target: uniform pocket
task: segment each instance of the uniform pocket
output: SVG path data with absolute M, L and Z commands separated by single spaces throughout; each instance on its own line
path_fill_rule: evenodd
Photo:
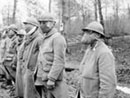
M 50 72 L 52 64 L 45 64 L 47 65 L 43 66 L 43 72 L 42 77 L 42 81 L 47 81 L 48 79 L 48 73 Z
M 83 78 L 82 84 L 82 88 L 83 92 L 85 95 L 86 96 L 97 96 L 99 89 L 99 83 L 98 79 L 88 78 Z

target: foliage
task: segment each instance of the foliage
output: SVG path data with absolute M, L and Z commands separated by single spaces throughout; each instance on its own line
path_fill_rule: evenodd
M 3 19 L 3 23 L 6 25 L 8 25 L 12 23 L 12 15 L 13 7 L 10 5 L 5 5 L 3 9 L 2 10 Z
M 121 17 L 117 20 L 116 18 L 112 18 L 112 17 L 108 20 L 105 21 L 105 26 L 106 34 L 107 34 L 113 37 L 116 36 L 120 36 L 129 35 L 130 33 L 129 32 L 130 30 L 129 25 L 130 27 L 130 22 L 129 18 L 128 18 L 124 16 Z
M 25 0 L 26 2 L 29 15 L 30 16 L 38 17 L 40 15 L 44 12 L 44 8 L 41 3 L 37 0 Z

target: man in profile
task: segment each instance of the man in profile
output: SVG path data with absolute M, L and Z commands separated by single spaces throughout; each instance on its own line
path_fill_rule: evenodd
M 80 70 L 82 74 L 81 86 L 82 90 L 82 94 L 84 98 L 113 98 L 115 93 L 116 85 L 116 80 L 115 63 L 115 59 L 112 53 L 111 49 L 109 49 L 107 45 L 104 42 L 104 38 L 105 36 L 103 32 L 104 30 L 102 26 L 99 22 L 94 21 L 94 22 L 89 23 L 87 27 L 82 29 L 84 33 L 83 37 L 82 38 L 82 42 L 89 45 L 88 46 L 87 49 L 80 65 Z

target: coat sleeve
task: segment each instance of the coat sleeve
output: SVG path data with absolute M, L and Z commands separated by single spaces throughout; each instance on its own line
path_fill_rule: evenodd
M 5 58 L 6 50 L 6 41 L 4 39 L 1 44 L 2 44 L 1 49 L 1 61 L 0 62 L 3 62 L 4 56 Z
M 65 58 L 66 44 L 65 39 L 61 36 L 57 36 L 59 37 L 56 37 L 53 41 L 54 56 L 54 61 L 53 62 L 52 67 L 48 75 L 48 79 L 53 80 L 54 81 L 58 79 L 58 77 L 63 71 L 65 63 Z
M 115 67 L 115 63 L 113 55 L 109 53 L 104 53 L 100 55 L 98 63 L 99 71 L 99 78 L 100 82 L 98 83 L 100 83 L 99 96 L 98 98 L 113 98 L 115 89 L 116 87 L 116 76 Z

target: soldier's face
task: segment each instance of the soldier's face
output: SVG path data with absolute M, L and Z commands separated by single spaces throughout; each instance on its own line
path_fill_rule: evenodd
M 15 35 L 15 32 L 12 30 L 11 29 L 8 33 L 8 37 L 11 38 Z
M 51 30 L 50 29 L 47 24 L 49 23 L 45 21 L 41 21 L 43 22 L 40 22 L 40 27 L 42 31 L 42 33 L 47 33 Z
M 32 25 L 27 23 L 24 23 L 24 27 L 27 34 L 32 28 Z
M 93 31 L 85 31 L 81 40 L 82 43 L 87 44 L 91 44 L 96 38 L 94 33 L 91 32 Z
M 24 39 L 24 35 L 19 35 L 18 38 L 18 42 L 21 43 L 22 43 L 23 39 Z

